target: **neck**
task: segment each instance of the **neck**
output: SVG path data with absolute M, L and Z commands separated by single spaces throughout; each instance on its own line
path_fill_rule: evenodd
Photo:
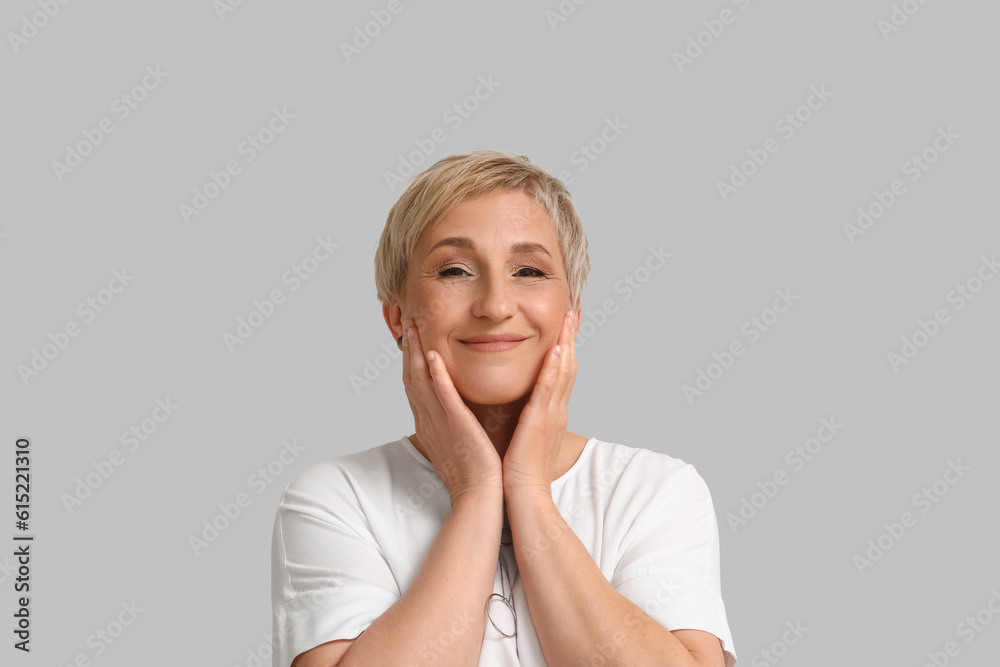
M 501 460 L 503 460 L 519 421 L 522 410 L 531 396 L 527 395 L 514 402 L 496 405 L 478 404 L 463 400 L 476 417 L 485 432 L 490 439 Z M 431 460 L 415 432 L 409 437 L 414 446 L 424 457 Z M 565 453 L 569 436 L 567 431 L 563 431 L 560 436 L 560 457 Z M 561 467 L 556 473 L 561 475 L 565 470 Z M 574 455 L 573 461 L 577 460 Z
M 517 426 L 522 411 L 531 395 L 527 395 L 511 403 L 495 405 L 480 404 L 464 401 L 467 406 L 477 419 L 490 439 L 500 458 L 503 459 Z

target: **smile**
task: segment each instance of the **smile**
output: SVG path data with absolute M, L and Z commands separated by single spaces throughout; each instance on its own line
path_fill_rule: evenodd
M 499 352 L 509 350 L 521 344 L 523 340 L 511 341 L 478 342 L 474 343 L 461 341 L 468 349 L 479 352 Z

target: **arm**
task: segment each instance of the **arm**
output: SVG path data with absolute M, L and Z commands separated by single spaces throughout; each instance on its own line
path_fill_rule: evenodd
M 298 655 L 294 667 L 350 667 L 356 665 L 468 666 L 477 664 L 485 631 L 487 598 L 493 590 L 502 522 L 502 493 L 498 491 L 462 495 L 457 499 L 431 546 L 415 580 L 399 599 L 356 638 L 337 662 L 332 651 L 342 652 L 344 644 L 334 641 Z
M 296 582 L 286 583 L 279 568 L 275 570 L 274 587 L 290 589 L 283 592 L 286 599 L 297 590 L 333 589 L 334 600 L 327 603 L 326 617 L 334 617 L 341 636 L 359 633 L 355 638 L 317 644 L 333 631 L 307 633 L 296 645 L 314 647 L 298 653 L 294 667 L 325 667 L 367 665 L 470 667 L 478 663 L 487 622 L 486 602 L 494 586 L 502 522 L 503 493 L 501 461 L 486 432 L 455 389 L 440 354 L 424 354 L 417 325 L 407 318 L 404 322 L 403 379 L 424 456 L 431 462 L 451 497 L 451 511 L 439 529 L 414 580 L 400 596 L 398 580 L 379 563 L 380 549 L 368 539 L 365 516 L 351 490 L 356 481 L 345 478 L 342 484 L 333 484 L 325 474 L 310 481 L 322 500 L 311 504 L 293 489 L 288 505 L 300 509 L 289 514 L 298 518 L 297 552 L 294 556 Z M 336 596 L 356 603 L 359 593 L 370 590 L 382 615 L 371 614 L 350 623 L 350 608 L 337 605 Z M 317 517 L 333 529 L 325 540 L 315 530 Z M 332 497 L 344 517 L 330 510 Z M 277 544 L 283 548 L 279 524 Z
M 605 665 L 661 665 L 665 667 L 723 667 L 724 658 L 719 639 L 710 633 L 697 630 L 668 631 L 615 589 L 605 577 L 586 548 L 559 513 L 550 493 L 537 489 L 513 490 L 507 494 L 507 509 L 518 567 L 536 631 L 547 663 L 551 665 L 574 665 L 599 663 Z

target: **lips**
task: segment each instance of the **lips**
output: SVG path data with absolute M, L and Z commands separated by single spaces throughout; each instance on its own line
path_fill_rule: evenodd
M 508 340 L 495 340 L 487 342 L 482 342 L 462 341 L 463 345 L 469 350 L 477 352 L 490 353 L 497 353 L 513 349 L 519 346 L 525 339 L 523 338 Z
M 517 342 L 525 339 L 527 337 L 520 335 L 510 333 L 512 334 L 487 334 L 474 336 L 466 339 L 461 339 L 461 342 L 466 343 L 486 343 L 509 342 Z

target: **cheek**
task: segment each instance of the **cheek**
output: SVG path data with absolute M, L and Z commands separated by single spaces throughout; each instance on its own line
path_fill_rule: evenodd
M 439 289 L 428 287 L 422 290 L 420 302 L 417 308 L 422 325 L 428 328 L 428 334 L 443 335 L 443 330 L 453 327 L 458 317 L 458 313 L 467 310 L 455 290 Z
M 436 330 L 431 329 L 421 334 L 425 353 L 430 350 L 437 351 L 447 358 L 451 354 L 447 348 L 448 343 L 443 335 Z
M 548 338 L 551 342 L 550 346 L 557 344 L 562 333 L 563 323 L 562 313 L 559 318 L 550 323 L 548 331 Z

